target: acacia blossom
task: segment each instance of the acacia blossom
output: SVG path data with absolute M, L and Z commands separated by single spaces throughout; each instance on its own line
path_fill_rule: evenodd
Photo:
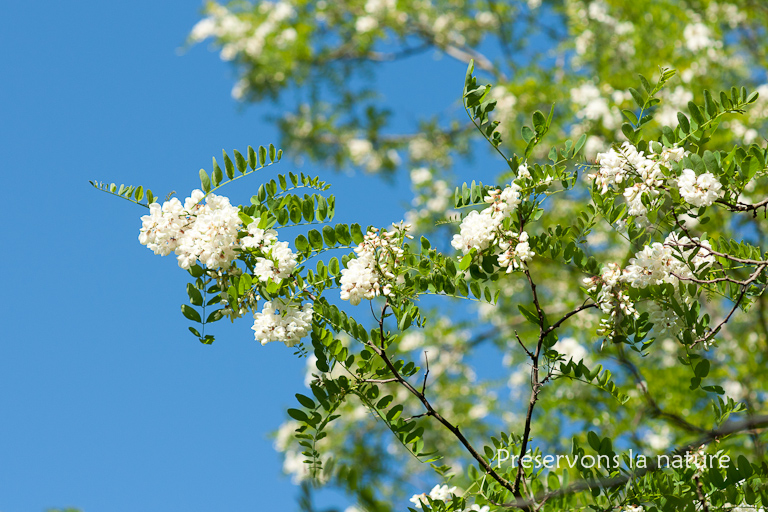
M 610 188 L 624 188 L 623 192 L 628 208 L 628 214 L 636 218 L 638 224 L 643 225 L 647 224 L 648 204 L 652 204 L 661 193 L 664 182 L 664 175 L 660 165 L 669 168 L 673 162 L 679 162 L 685 155 L 685 150 L 679 147 L 665 148 L 658 154 L 651 153 L 647 155 L 629 142 L 625 142 L 618 150 L 613 148 L 604 153 L 597 153 L 598 170 L 586 177 L 597 185 L 601 194 L 606 194 Z
M 243 224 L 238 215 L 239 209 L 231 205 L 228 198 L 211 194 L 207 196 L 205 205 L 199 203 L 206 195 L 201 191 L 195 189 L 182 205 L 178 199 L 172 198 L 161 206 L 157 203 L 150 204 L 150 214 L 142 217 L 142 226 L 138 240 L 156 254 L 167 255 L 172 251 L 177 255 L 179 266 L 187 270 L 199 261 L 210 269 L 227 268 L 236 257 L 237 233 Z
M 684 169 L 678 181 L 679 190 L 681 195 L 686 202 L 694 206 L 699 207 L 711 206 L 718 198 L 722 197 L 723 193 L 721 184 L 713 174 L 708 172 L 698 176 L 692 169 Z
M 296 345 L 305 336 L 311 328 L 313 309 L 311 305 L 302 305 L 283 299 L 275 299 L 271 301 L 266 301 L 262 307 L 262 311 L 254 313 L 254 323 L 252 327 L 255 339 L 263 344 L 274 341 L 280 341 L 289 347 Z
M 446 485 L 442 485 L 438 484 L 433 487 L 429 494 L 423 493 L 417 494 L 412 496 L 409 501 L 414 504 L 415 508 L 422 509 L 422 501 L 427 503 L 427 496 L 433 500 L 447 501 L 451 499 L 453 494 L 457 493 L 457 486 L 449 487 Z
M 349 260 L 346 268 L 342 269 L 340 281 L 341 285 L 340 299 L 349 301 L 353 305 L 358 305 L 363 299 L 370 300 L 381 294 L 390 295 L 392 288 L 392 282 L 395 278 L 394 271 L 405 251 L 398 245 L 408 236 L 407 232 L 411 226 L 402 223 L 393 225 L 393 229 L 379 234 L 378 229 L 373 229 L 366 234 L 362 243 L 355 248 L 356 258 Z
M 254 276 L 263 282 L 270 280 L 274 282 L 290 277 L 297 264 L 297 256 L 288 246 L 288 242 L 278 242 L 277 237 L 277 232 L 272 229 L 265 230 L 257 227 L 257 222 L 252 222 L 248 227 L 248 236 L 241 238 L 240 243 L 242 248 L 255 250 L 263 254 L 256 257 L 256 261 L 254 265 Z
M 473 248 L 482 251 L 490 247 L 499 234 L 499 229 L 504 219 L 515 210 L 521 201 L 519 185 L 513 183 L 502 191 L 498 190 L 492 191 L 484 200 L 492 205 L 480 212 L 473 211 L 462 220 L 460 227 L 460 233 L 453 236 L 451 244 L 455 249 L 460 250 L 465 254 L 469 253 Z
M 716 261 L 710 250 L 710 245 L 706 240 L 690 239 L 686 237 L 679 238 L 675 233 L 671 233 L 665 240 L 663 244 L 657 242 L 646 246 L 631 259 L 629 264 L 625 270 L 622 279 L 635 288 L 644 288 L 650 285 L 656 285 L 666 283 L 676 284 L 680 278 L 689 279 L 694 277 L 693 271 L 689 265 L 698 270 L 708 267 Z
M 503 268 L 507 268 L 506 272 L 510 273 L 515 269 L 521 268 L 524 262 L 530 261 L 535 255 L 535 252 L 531 250 L 528 242 L 529 238 L 528 233 L 524 231 L 519 234 L 509 231 L 505 235 L 504 239 L 499 244 L 499 248 L 503 251 L 498 257 L 498 264 Z
M 614 319 L 618 309 L 625 315 L 638 318 L 639 314 L 629 296 L 621 288 L 622 282 L 622 270 L 618 264 L 614 263 L 610 263 L 603 268 L 600 277 L 588 278 L 584 280 L 584 284 L 589 286 L 588 291 L 593 292 L 600 288 L 596 301 L 602 312 L 608 314 Z

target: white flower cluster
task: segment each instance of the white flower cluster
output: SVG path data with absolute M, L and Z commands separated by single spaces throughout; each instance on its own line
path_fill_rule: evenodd
M 506 273 L 510 273 L 515 269 L 521 268 L 524 262 L 530 261 L 535 255 L 535 252 L 531 250 L 528 242 L 529 236 L 525 231 L 518 234 L 511 231 L 507 231 L 504 238 L 499 244 L 499 248 L 503 251 L 498 257 L 498 262 L 500 266 L 507 269 Z
M 601 194 L 607 193 L 610 188 L 624 188 L 623 194 L 627 203 L 629 216 L 637 217 L 638 224 L 645 224 L 648 208 L 643 199 L 652 203 L 661 194 L 661 188 L 664 183 L 664 178 L 660 165 L 669 168 L 672 162 L 679 162 L 685 154 L 684 148 L 665 148 L 658 154 L 651 153 L 647 155 L 629 142 L 625 142 L 618 150 L 613 148 L 604 153 L 597 153 L 597 161 L 599 165 L 597 172 L 587 175 L 588 179 L 593 180 L 599 188 Z
M 679 191 L 684 200 L 688 203 L 694 206 L 701 207 L 709 206 L 715 202 L 718 198 L 722 197 L 723 193 L 721 184 L 713 174 L 708 172 L 698 176 L 692 169 L 684 169 L 678 180 Z
M 597 303 L 602 311 L 615 318 L 617 309 L 621 311 L 624 315 L 631 316 L 638 318 L 639 314 L 629 296 L 621 289 L 622 271 L 619 265 L 615 263 L 610 263 L 604 267 L 599 277 L 585 279 L 584 284 L 590 286 L 588 292 L 595 292 L 600 286 L 600 290 L 597 296 Z
M 679 238 L 675 233 L 671 233 L 665 240 L 663 244 L 657 242 L 646 246 L 630 260 L 630 264 L 625 270 L 622 279 L 634 287 L 639 288 L 666 283 L 676 284 L 680 278 L 687 279 L 695 276 L 688 262 L 695 269 L 705 268 L 714 263 L 715 259 L 709 250 L 710 246 L 707 240 L 690 239 L 686 237 Z
M 622 512 L 644 512 L 644 510 L 645 510 L 643 506 L 637 506 L 629 505 L 622 510 Z
M 611 130 L 615 129 L 621 124 L 621 113 L 617 107 L 611 107 L 601 90 L 591 82 L 585 82 L 578 87 L 571 89 L 570 94 L 572 102 L 580 108 L 576 115 L 581 119 L 592 121 L 601 121 L 607 130 Z
M 447 501 L 451 499 L 451 495 L 456 493 L 457 487 L 454 486 L 449 488 L 447 485 L 442 485 L 438 484 L 433 487 L 429 494 L 423 493 L 417 494 L 412 496 L 409 501 L 414 504 L 415 508 L 422 509 L 422 501 L 427 502 L 427 496 L 433 500 Z
M 673 311 L 655 302 L 651 302 L 648 306 L 649 322 L 652 323 L 659 334 L 667 334 L 675 336 L 680 334 L 685 325 L 679 316 Z M 682 302 L 688 302 L 684 300 Z
M 252 222 L 248 227 L 248 235 L 240 240 L 241 248 L 259 250 L 264 256 L 257 256 L 254 268 L 254 274 L 262 283 L 270 280 L 277 282 L 290 276 L 297 265 L 297 256 L 288 246 L 288 242 L 277 242 L 277 233 L 274 229 L 264 230 L 257 227 L 258 222 Z
M 402 223 L 393 225 L 393 229 L 379 234 L 378 229 L 373 229 L 366 234 L 363 242 L 355 248 L 356 258 L 349 261 L 346 268 L 341 271 L 341 286 L 340 299 L 349 301 L 353 305 L 358 305 L 362 299 L 370 300 L 381 294 L 390 295 L 392 288 L 391 281 L 395 279 L 394 271 L 404 253 L 403 249 L 399 245 L 407 236 L 407 232 L 411 226 Z
M 284 0 L 276 2 L 263 2 L 259 3 L 258 23 L 254 23 L 245 17 L 239 16 L 220 4 L 211 2 L 207 8 L 209 16 L 199 21 L 193 28 L 189 38 L 194 42 L 199 42 L 208 38 L 213 37 L 224 41 L 220 55 L 223 60 L 232 60 L 239 54 L 243 52 L 251 58 L 258 58 L 267 44 L 267 39 L 272 37 L 271 43 L 279 47 L 284 47 L 294 43 L 298 35 L 295 29 L 290 26 L 281 31 L 284 22 L 295 15 L 296 11 L 292 5 Z
M 264 302 L 262 311 L 254 314 L 254 322 L 253 327 L 255 339 L 263 345 L 272 341 L 280 341 L 289 347 L 296 345 L 308 332 L 311 328 L 313 309 L 311 305 L 300 305 L 281 299 Z
M 514 183 L 502 190 L 492 191 L 484 200 L 492 205 L 480 212 L 473 211 L 462 220 L 460 227 L 460 233 L 453 236 L 451 244 L 455 249 L 460 250 L 465 254 L 469 253 L 474 248 L 481 251 L 489 248 L 499 235 L 499 229 L 505 217 L 511 214 L 521 202 L 520 187 Z
M 711 30 L 702 23 L 693 23 L 685 26 L 683 33 L 683 38 L 686 48 L 692 52 L 697 52 L 701 50 L 710 48 L 717 43 L 711 38 Z
M 138 240 L 156 254 L 167 255 L 173 252 L 177 255 L 179 266 L 188 269 L 199 261 L 211 269 L 228 267 L 236 255 L 237 235 L 242 223 L 238 215 L 239 209 L 231 205 L 228 198 L 211 194 L 207 197 L 205 204 L 199 204 L 205 195 L 201 190 L 194 190 L 183 206 L 177 198 L 164 202 L 162 206 L 158 203 L 150 203 L 150 214 L 142 217 L 142 226 Z

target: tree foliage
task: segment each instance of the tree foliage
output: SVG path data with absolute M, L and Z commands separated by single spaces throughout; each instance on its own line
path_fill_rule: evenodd
M 410 172 L 416 206 L 404 222 L 382 229 L 333 222 L 336 199 L 321 178 L 283 172 L 259 185 L 250 205 L 235 207 L 214 192 L 224 184 L 279 160 L 277 149 L 249 149 L 200 174 L 202 188 L 185 202 L 160 201 L 143 187 L 93 185 L 150 208 L 139 239 L 159 254 L 175 253 L 191 277 L 182 311 L 201 343 L 215 341 L 206 324 L 253 314 L 257 341 L 282 341 L 307 361 L 308 391 L 299 392 L 277 439 L 287 470 L 303 483 L 302 504 L 311 510 L 311 483 L 342 488 L 363 511 L 401 510 L 406 506 L 436 510 L 744 510 L 768 505 L 764 427 L 768 425 L 764 373 L 768 336 L 764 290 L 768 277 L 765 251 L 768 157 L 766 146 L 765 26 L 768 13 L 761 2 L 483 1 L 370 0 L 337 2 L 209 3 L 189 40 L 211 39 L 240 74 L 232 95 L 244 101 L 280 98 L 290 91 L 304 98 L 279 121 L 287 155 L 370 172 Z M 391 133 L 389 106 L 376 97 L 376 81 L 363 79 L 385 61 L 434 50 L 468 64 L 462 92 L 460 76 L 455 84 L 464 117 L 427 112 L 409 134 Z M 455 174 L 478 149 L 480 139 L 504 168 L 491 186 Z M 283 226 L 308 226 L 290 242 L 280 240 Z M 609 460 L 599 468 L 588 461 Z

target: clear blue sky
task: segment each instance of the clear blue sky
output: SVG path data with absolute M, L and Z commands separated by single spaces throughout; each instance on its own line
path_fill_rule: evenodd
M 240 109 L 230 96 L 234 72 L 203 44 L 182 54 L 178 51 L 199 15 L 200 3 L 180 0 L 117 2 L 78 0 L 67 2 L 5 2 L 0 20 L 0 143 L 4 196 L 12 216 L 2 224 L 4 281 L 0 348 L 0 512 L 40 512 L 50 507 L 78 506 L 87 512 L 294 510 L 296 490 L 281 473 L 281 463 L 267 434 L 279 425 L 296 392 L 301 392 L 303 363 L 281 344 L 263 347 L 254 341 L 248 323 L 216 323 L 216 344 L 203 347 L 188 332 L 178 306 L 185 301 L 186 275 L 172 258 L 159 258 L 137 243 L 142 208 L 91 189 L 89 179 L 148 186 L 159 196 L 175 189 L 182 198 L 198 185 L 197 171 L 222 151 L 278 141 L 274 129 L 263 120 L 265 108 Z M 375 179 L 345 177 L 306 167 L 303 172 L 320 172 L 333 183 L 341 209 L 338 220 L 382 225 L 400 218 L 404 193 Z M 432 91 L 416 74 L 430 57 L 419 63 L 398 63 L 403 74 L 388 77 L 391 94 L 413 103 L 451 101 L 460 90 L 464 67 L 456 63 L 441 80 L 457 84 L 449 90 Z M 227 191 L 239 202 L 255 191 L 260 179 L 252 176 L 246 186 Z M 265 177 L 295 169 L 288 159 Z M 372 205 L 371 192 L 380 200 Z

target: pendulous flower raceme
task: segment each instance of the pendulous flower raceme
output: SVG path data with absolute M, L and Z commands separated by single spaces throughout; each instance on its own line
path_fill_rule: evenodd
M 694 206 L 701 207 L 710 206 L 718 199 L 723 196 L 722 185 L 712 173 L 707 172 L 697 176 L 695 172 L 691 169 L 684 169 L 678 181 L 679 190 L 681 195 L 686 202 Z
M 358 305 L 363 299 L 370 300 L 381 294 L 390 295 L 396 276 L 396 269 L 399 264 L 404 252 L 401 246 L 405 239 L 410 237 L 407 233 L 412 226 L 402 223 L 393 225 L 393 229 L 381 233 L 375 228 L 366 234 L 363 241 L 355 248 L 356 258 L 350 260 L 347 264 L 347 268 L 342 269 L 340 281 L 341 285 L 340 299 L 349 301 L 353 305 Z
M 142 226 L 138 240 L 156 254 L 167 255 L 173 252 L 177 255 L 179 266 L 188 269 L 199 262 L 211 269 L 227 268 L 236 257 L 237 235 L 243 223 L 238 215 L 239 209 L 231 205 L 228 198 L 211 194 L 207 196 L 205 204 L 199 204 L 205 196 L 201 190 L 195 190 L 185 201 L 183 206 L 176 197 L 164 202 L 162 206 L 157 203 L 150 204 L 150 214 L 142 217 Z
M 710 246 L 706 240 L 690 239 L 686 237 L 680 237 L 675 233 L 670 233 L 662 244 L 657 242 L 646 246 L 629 261 L 630 265 L 624 270 L 623 280 L 636 288 L 644 288 L 650 285 L 657 285 L 665 283 L 677 284 L 680 279 L 690 279 L 695 277 L 692 269 L 701 270 L 706 269 L 714 263 L 715 259 L 709 250 Z
M 256 221 L 248 225 L 248 236 L 241 238 L 240 243 L 242 249 L 250 250 L 257 254 L 254 266 L 254 277 L 263 282 L 271 281 L 278 282 L 291 276 L 297 266 L 297 256 L 289 247 L 288 242 L 280 242 L 277 238 L 277 232 L 272 229 L 265 230 L 258 227 Z
M 599 193 L 604 195 L 612 188 L 623 192 L 628 208 L 628 214 L 636 219 L 637 225 L 647 225 L 648 204 L 653 205 L 659 196 L 663 195 L 665 179 L 661 166 L 669 169 L 673 164 L 682 160 L 686 153 L 682 147 L 664 148 L 657 154 L 652 152 L 646 155 L 644 151 L 638 151 L 636 147 L 629 142 L 624 142 L 619 149 L 612 148 L 604 153 L 598 153 L 596 160 L 599 165 L 598 171 L 586 176 L 595 183 Z
M 504 220 L 513 213 L 521 201 L 520 186 L 513 183 L 502 191 L 498 189 L 490 192 L 485 198 L 485 202 L 492 204 L 480 212 L 472 211 L 462 220 L 459 234 L 454 235 L 451 244 L 456 250 L 461 250 L 463 254 L 467 254 L 473 249 L 483 251 L 495 243 L 502 236 L 501 227 Z M 511 235 L 505 234 L 508 239 Z
M 175 197 L 161 204 L 150 203 L 150 215 L 143 216 L 139 240 L 156 254 L 165 255 L 175 252 L 180 267 L 189 269 L 199 262 L 217 282 L 220 289 L 225 290 L 231 278 L 242 275 L 243 271 L 232 264 L 241 251 L 253 255 L 253 278 L 258 281 L 280 283 L 292 275 L 297 265 L 297 256 L 289 247 L 288 242 L 278 241 L 276 230 L 258 228 L 258 222 L 252 222 L 248 225 L 245 236 L 238 238 L 238 234 L 243 228 L 239 207 L 231 206 L 229 198 L 196 190 L 182 203 Z M 293 347 L 306 335 L 311 326 L 313 311 L 311 306 L 298 304 L 288 299 L 275 299 L 265 302 L 260 312 L 255 312 L 253 328 L 255 339 L 263 344 L 273 341 L 279 341 Z M 222 314 L 237 318 L 256 306 L 260 297 L 252 290 L 237 298 L 239 302 L 230 304 L 226 298 L 222 299 Z M 205 204 L 200 203 L 205 198 Z
M 312 306 L 308 304 L 304 305 L 283 299 L 276 299 L 264 303 L 261 311 L 254 314 L 254 323 L 252 327 L 255 339 L 263 345 L 272 341 L 280 341 L 289 347 L 296 346 L 311 328 L 313 312 Z

